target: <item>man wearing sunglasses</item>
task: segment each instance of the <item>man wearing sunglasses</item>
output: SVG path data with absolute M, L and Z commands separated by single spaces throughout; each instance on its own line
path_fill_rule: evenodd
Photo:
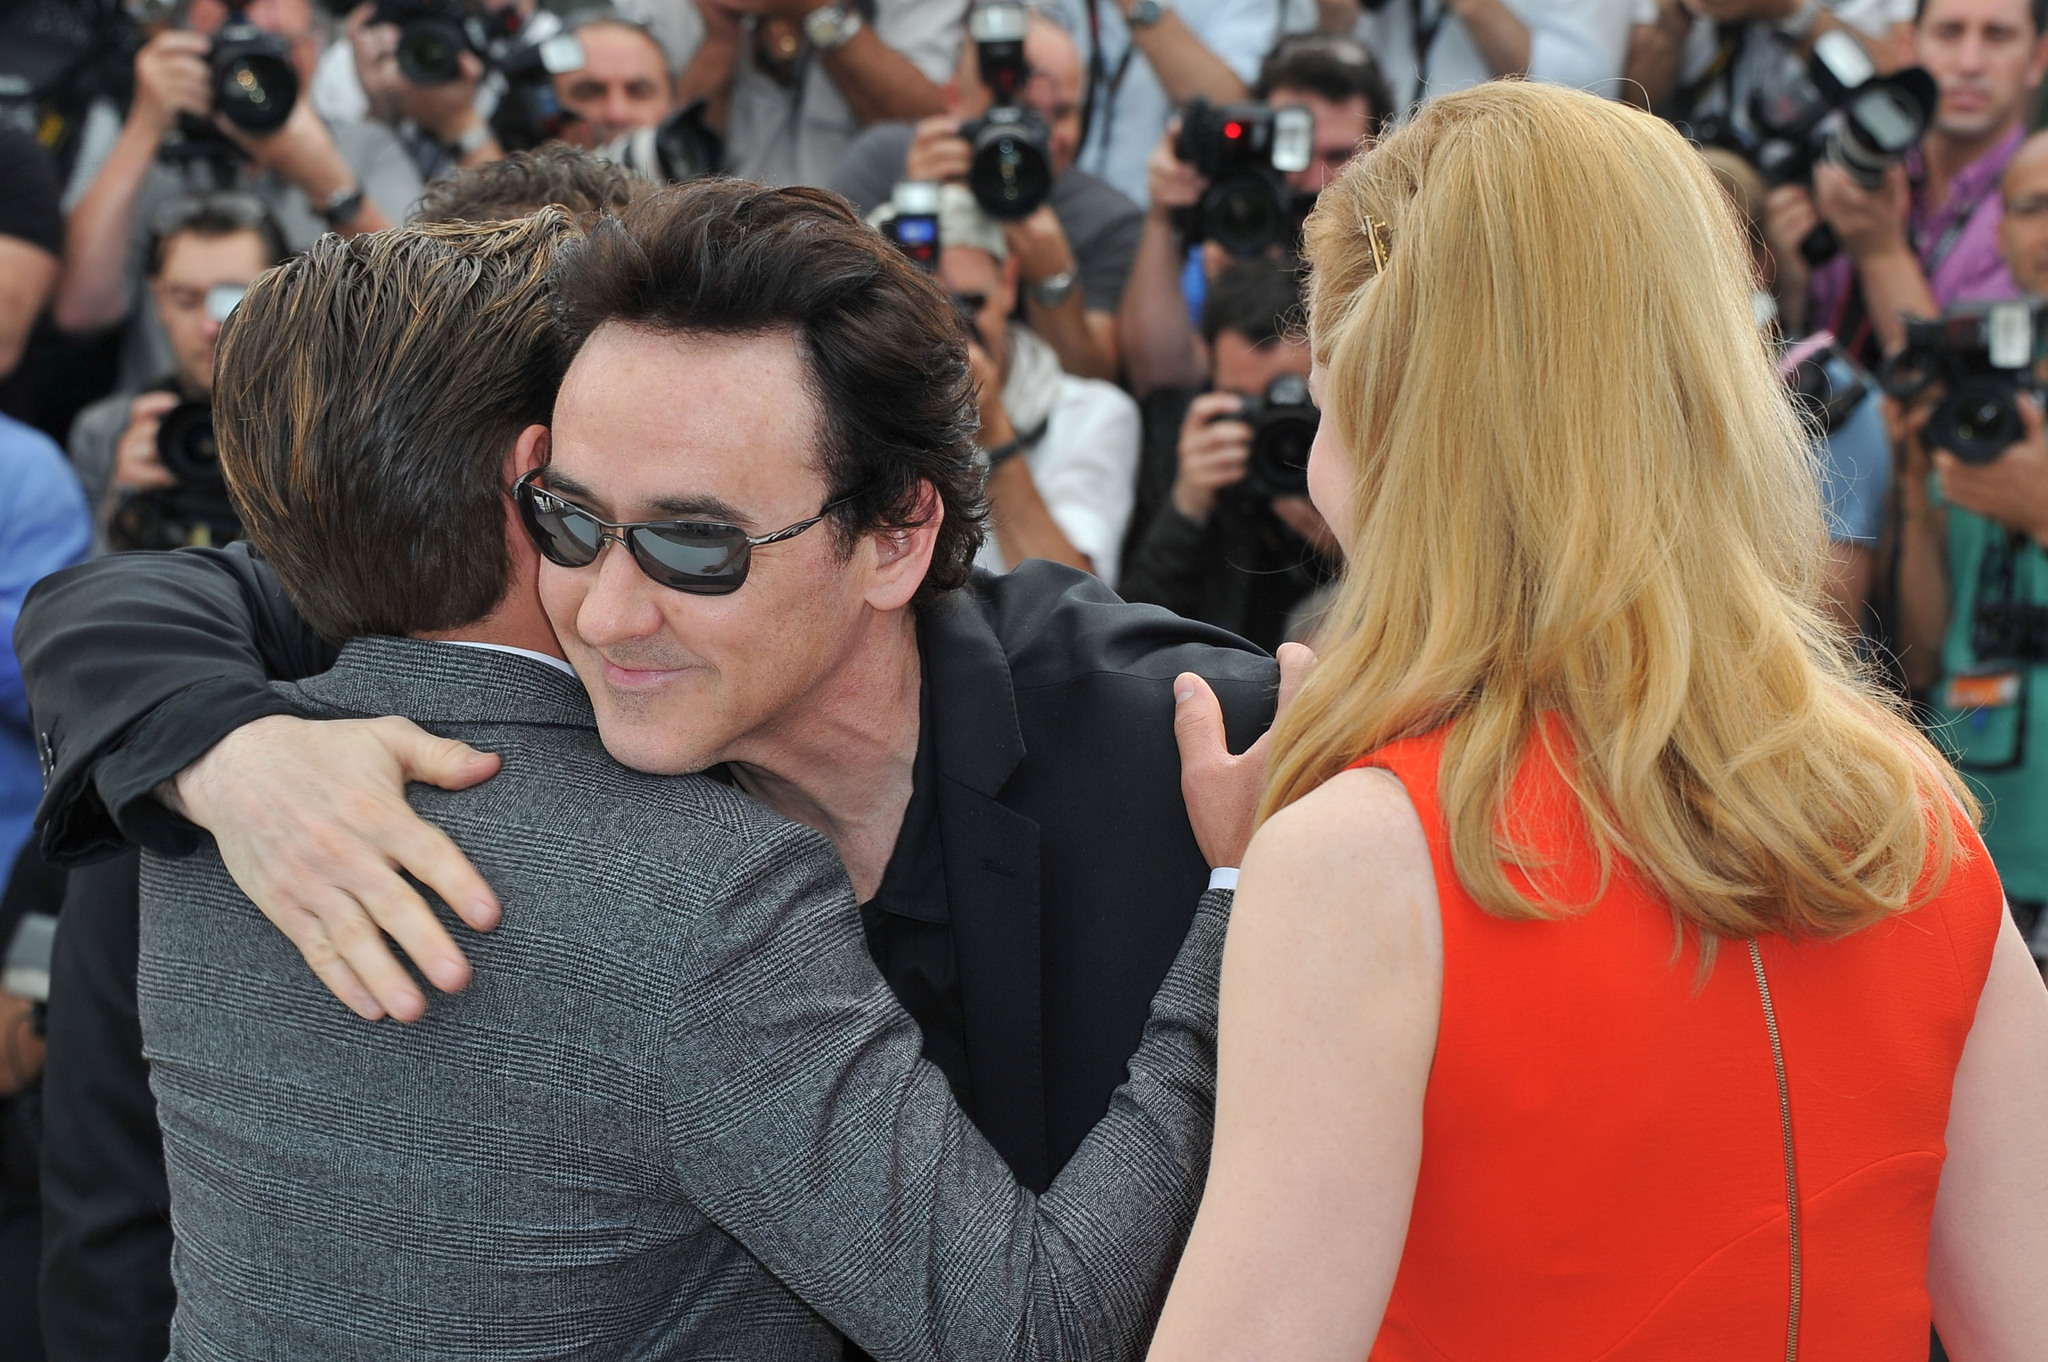
M 821 193 L 706 181 L 676 188 L 598 228 L 558 266 L 558 310 L 574 357 L 555 405 L 550 462 L 520 497 L 547 554 L 542 595 L 614 756 L 647 772 L 723 770 L 744 789 L 830 838 L 858 894 L 870 951 L 967 1112 L 1027 1187 L 1043 1189 L 1107 1109 L 1210 872 L 1181 801 L 1176 714 L 1201 764 L 1223 768 L 1271 717 L 1275 663 L 1223 632 L 1121 602 L 1085 574 L 1032 562 L 1001 578 L 975 577 L 982 477 L 970 449 L 965 361 L 943 295 Z M 388 932 L 437 988 L 460 989 L 471 974 L 452 937 L 400 871 L 431 888 L 473 928 L 498 920 L 488 881 L 403 801 L 407 778 L 459 788 L 488 778 L 496 760 L 398 724 L 299 721 L 261 680 L 262 668 L 303 677 L 333 658 L 243 555 L 192 553 L 153 573 L 106 560 L 40 591 L 24 615 L 23 654 L 51 774 L 42 822 L 54 853 L 76 857 L 130 838 L 172 853 L 194 844 L 193 821 L 213 833 L 243 889 L 284 929 L 335 993 L 365 1016 L 420 1017 L 426 999 L 384 941 Z M 871 305 L 908 289 L 942 312 L 906 332 Z M 1214 837 L 1216 864 L 1232 865 L 1242 828 Z M 807 227 L 771 234 L 759 225 L 779 213 Z

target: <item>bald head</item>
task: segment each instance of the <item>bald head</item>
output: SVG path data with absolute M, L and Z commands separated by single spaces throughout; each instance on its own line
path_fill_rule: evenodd
M 2001 251 L 2021 291 L 2032 296 L 2048 296 L 2048 131 L 2030 136 L 2011 160 L 2002 181 L 2003 213 L 2000 226 Z

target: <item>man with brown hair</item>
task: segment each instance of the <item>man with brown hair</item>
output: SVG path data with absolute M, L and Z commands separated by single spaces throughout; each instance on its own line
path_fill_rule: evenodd
M 43 1088 L 44 1147 L 42 1152 L 43 1258 L 39 1295 L 51 1362 L 160 1362 L 166 1352 L 174 1300 L 169 1267 L 172 1240 L 162 1147 L 136 1013 L 138 857 L 133 850 L 72 872 L 52 959 L 53 978 L 47 1021 L 50 1055 Z M 416 211 L 415 221 L 492 221 L 526 217 L 549 203 L 581 215 L 618 209 L 644 195 L 648 187 L 617 166 L 557 144 L 470 168 L 436 181 Z M 189 607 L 151 613 L 159 627 L 195 616 Z M 211 388 L 214 337 L 205 335 L 206 387 Z M 150 561 L 185 565 L 182 555 Z
M 563 364 L 546 313 L 550 260 L 560 252 L 632 250 L 623 229 L 587 246 L 550 210 L 514 223 L 422 227 L 322 243 L 257 282 L 224 331 L 218 389 L 222 458 L 250 534 L 300 615 L 343 648 L 329 671 L 278 689 L 303 714 L 384 725 L 396 714 L 503 759 L 501 774 L 473 790 L 416 790 L 413 807 L 497 885 L 506 917 L 490 935 L 465 934 L 477 982 L 412 1028 L 341 1024 L 331 999 L 237 888 L 217 848 L 144 861 L 139 1006 L 165 1138 L 177 1239 L 171 1356 L 355 1357 L 364 1343 L 416 1356 L 839 1358 L 841 1331 L 876 1358 L 1134 1358 L 1141 1353 L 1206 1167 L 1216 989 L 1227 898 L 1207 895 L 1109 1110 L 1042 1198 L 1027 1192 L 964 1115 L 865 951 L 859 910 L 831 844 L 714 778 L 640 775 L 605 752 L 663 768 L 611 690 L 594 706 L 563 657 L 538 590 L 576 524 L 559 505 L 545 415 Z M 901 541 L 889 485 L 869 482 L 870 507 L 804 541 L 813 519 L 736 551 L 699 520 L 654 529 L 618 526 L 642 570 L 785 578 L 800 558 L 843 563 L 874 592 L 918 584 L 877 542 Z M 750 243 L 838 240 L 865 251 L 873 234 L 823 196 L 779 194 L 742 211 Z M 946 297 L 874 238 L 877 262 L 905 272 L 864 298 L 868 325 L 943 332 L 952 323 Z M 589 287 L 566 305 L 569 323 L 622 297 Z

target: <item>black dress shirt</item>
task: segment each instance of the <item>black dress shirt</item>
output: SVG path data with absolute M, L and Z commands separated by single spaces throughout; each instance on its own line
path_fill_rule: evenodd
M 912 792 L 893 851 L 875 895 L 861 906 L 868 948 L 885 980 L 924 1033 L 923 1055 L 944 1073 L 962 1110 L 974 1114 L 965 1035 L 964 1009 L 951 929 L 943 850 L 938 821 L 936 744 L 934 740 L 932 695 L 928 677 L 921 683 L 919 744 L 914 762 Z

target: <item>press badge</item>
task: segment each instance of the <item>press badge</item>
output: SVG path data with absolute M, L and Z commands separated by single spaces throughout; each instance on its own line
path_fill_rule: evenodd
M 1958 675 L 1948 680 L 1942 706 L 1949 710 L 1974 711 L 2002 709 L 2014 705 L 2020 697 L 2023 678 L 2018 670 L 1999 671 Z

